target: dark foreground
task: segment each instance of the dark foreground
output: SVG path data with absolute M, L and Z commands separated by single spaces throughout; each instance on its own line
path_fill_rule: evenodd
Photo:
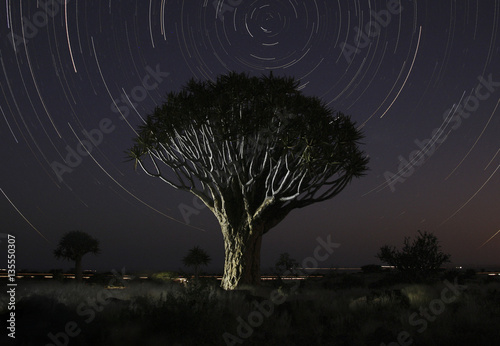
M 297 281 L 286 284 L 276 282 L 263 284 L 260 288 L 231 292 L 221 291 L 213 281 L 185 286 L 179 283 L 137 282 L 127 283 L 125 289 L 96 284 L 75 285 L 70 283 L 44 282 L 31 282 L 19 283 L 16 299 L 15 320 L 15 342 L 2 331 L 0 345 L 262 345 L 500 345 L 500 281 L 495 277 L 465 276 L 450 272 L 431 283 L 425 284 L 400 283 L 384 278 L 384 274 L 346 274 L 324 279 Z M 4 289 L 0 298 L 0 313 L 3 323 L 9 319 L 8 298 Z

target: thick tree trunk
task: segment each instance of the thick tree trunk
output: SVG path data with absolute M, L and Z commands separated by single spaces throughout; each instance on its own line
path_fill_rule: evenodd
M 75 261 L 75 278 L 77 283 L 81 283 L 82 281 L 82 260 L 81 258 L 77 258 Z
M 221 288 L 228 290 L 232 290 L 244 285 L 258 285 L 260 282 L 260 253 L 263 230 L 255 227 L 235 230 L 223 225 L 222 230 L 225 248 L 225 257 L 224 274 L 222 279 Z

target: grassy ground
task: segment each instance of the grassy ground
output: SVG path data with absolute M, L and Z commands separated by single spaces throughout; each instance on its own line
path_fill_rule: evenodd
M 279 286 L 277 282 L 264 284 L 260 287 L 233 292 L 222 291 L 212 282 L 185 286 L 176 283 L 130 282 L 125 289 L 106 289 L 104 285 L 81 285 L 52 282 L 20 282 L 17 293 L 16 316 L 16 345 L 271 345 L 500 345 L 500 282 L 488 277 L 464 277 L 453 273 L 426 284 L 401 283 L 378 274 L 366 275 L 358 274 L 338 275 L 327 279 L 313 280 Z M 8 320 L 7 297 L 3 291 L 0 300 L 0 316 L 3 322 Z M 0 344 L 8 344 L 8 338 L 2 333 Z

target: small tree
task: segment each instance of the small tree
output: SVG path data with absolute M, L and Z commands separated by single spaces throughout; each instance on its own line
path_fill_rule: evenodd
M 383 262 L 395 267 L 402 274 L 408 278 L 415 279 L 421 279 L 429 275 L 437 272 L 442 264 L 450 261 L 450 255 L 442 252 L 436 236 L 431 233 L 423 232 L 423 234 L 419 229 L 417 238 L 410 244 L 410 237 L 405 237 L 403 249 L 401 251 L 397 251 L 394 246 L 384 245 L 380 250 L 376 257 Z
M 280 254 L 279 258 L 275 265 L 275 268 L 278 273 L 278 274 L 283 273 L 288 270 L 292 271 L 298 267 L 299 263 L 287 253 L 283 253 L 281 254 Z
M 189 250 L 188 254 L 183 259 L 183 264 L 189 267 L 194 267 L 195 273 L 195 278 L 198 282 L 199 276 L 200 265 L 207 265 L 211 260 L 210 256 L 202 249 L 196 246 Z
M 76 282 L 82 282 L 82 258 L 86 253 L 100 254 L 99 241 L 83 231 L 75 230 L 77 231 L 70 231 L 63 235 L 57 247 L 54 251 L 54 255 L 57 259 L 62 258 L 68 260 L 75 261 L 75 272 Z

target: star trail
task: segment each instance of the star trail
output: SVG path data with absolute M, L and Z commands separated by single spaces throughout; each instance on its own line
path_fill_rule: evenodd
M 288 252 L 297 259 L 307 256 L 317 237 L 330 237 L 341 246 L 326 266 L 358 266 L 377 262 L 374 256 L 383 244 L 401 244 L 404 236 L 412 236 L 419 230 L 435 232 L 455 265 L 499 265 L 500 191 L 500 1 L 361 0 L 286 0 L 123 1 L 41 0 L 7 1 L 0 8 L 0 133 L 3 166 L 0 178 L 2 233 L 16 234 L 19 268 L 50 269 L 62 266 L 51 253 L 63 233 L 78 228 L 101 240 L 102 254 L 85 260 L 86 268 L 179 269 L 186 250 L 198 244 L 212 256 L 213 271 L 222 271 L 224 250 L 219 226 L 213 215 L 189 194 L 177 191 L 135 169 L 125 154 L 136 134 L 136 129 L 170 91 L 178 91 L 188 79 L 211 80 L 228 71 L 245 72 L 257 76 L 270 73 L 297 77 L 303 94 L 319 96 L 330 108 L 350 115 L 364 133 L 363 149 L 371 158 L 367 176 L 355 181 L 334 199 L 295 211 L 265 237 L 262 250 L 262 271 L 271 266 L 281 252 Z

